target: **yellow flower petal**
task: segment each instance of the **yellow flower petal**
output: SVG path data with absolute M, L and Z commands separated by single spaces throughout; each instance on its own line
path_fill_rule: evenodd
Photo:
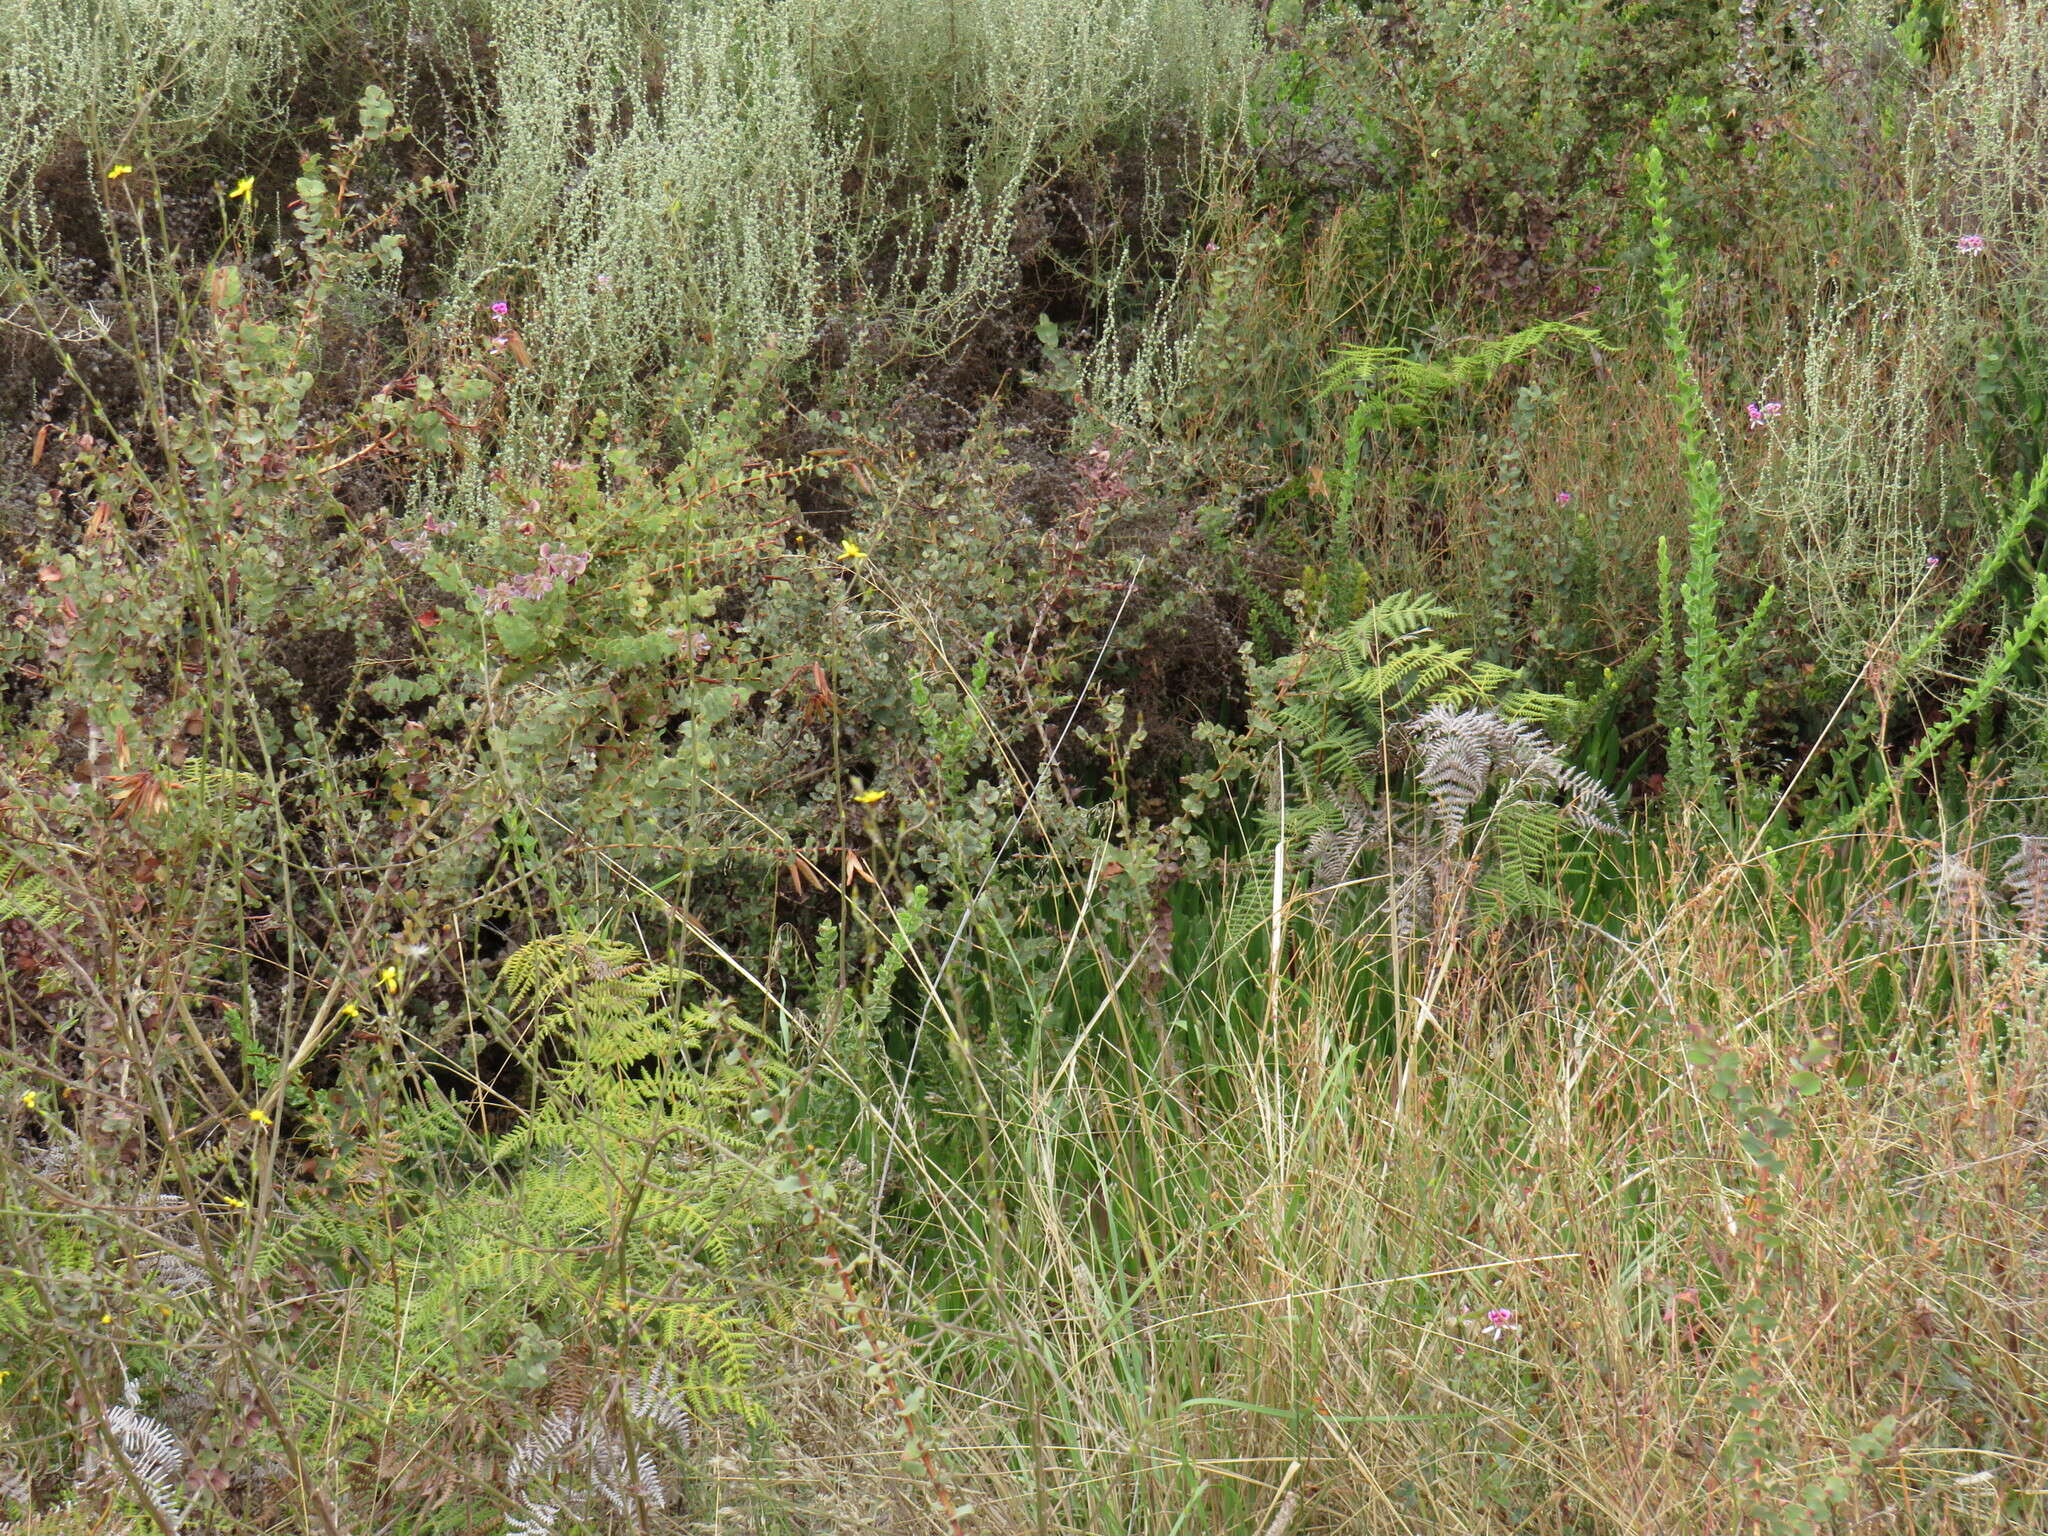
M 257 1124 L 268 1127 L 274 1124 L 271 1118 L 262 1108 L 252 1108 L 248 1114 L 248 1119 Z
M 23 1092 L 19 1100 L 25 1107 L 32 1110 L 37 1107 L 38 1095 L 32 1090 Z
M 106 179 L 111 182 L 132 173 L 135 169 L 133 165 L 122 163 L 118 163 L 111 166 L 106 174 Z
M 379 981 L 388 993 L 394 994 L 399 990 L 400 974 L 396 967 L 386 966 L 380 971 Z
M 856 803 L 867 805 L 877 803 L 886 797 L 887 792 L 882 790 L 868 790 L 857 794 L 852 797 Z
M 850 561 L 866 559 L 866 552 L 853 540 L 849 538 L 842 541 L 841 557 Z
M 252 176 L 244 176 L 237 181 L 233 189 L 228 195 L 230 200 L 238 199 L 247 200 L 251 197 L 256 179 Z
M 236 1197 L 224 1197 L 224 1203 L 229 1207 L 235 1209 L 242 1209 L 246 1208 L 246 1201 Z
M 352 1019 L 360 1017 L 360 1010 L 353 1002 L 343 1004 L 339 1011 L 341 1016 Z

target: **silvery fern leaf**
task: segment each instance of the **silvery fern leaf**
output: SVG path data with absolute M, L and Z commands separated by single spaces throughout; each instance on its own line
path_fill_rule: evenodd
M 2025 931 L 2038 937 L 2048 930 L 2048 835 L 2024 834 L 2016 837 L 2017 849 L 2003 868 L 2004 889 Z
M 669 1367 L 665 1363 L 658 1366 L 643 1379 L 634 1383 L 627 1395 L 627 1410 L 632 1417 L 648 1425 L 668 1432 L 686 1446 L 690 1443 L 694 1421 L 683 1403 Z
M 182 1526 L 183 1510 L 176 1486 L 187 1459 L 186 1452 L 168 1428 L 129 1403 L 125 1402 L 108 1408 L 104 1425 L 136 1483 L 167 1526 L 175 1530 Z M 126 1395 L 135 1396 L 131 1383 Z
M 1446 835 L 1456 836 L 1477 802 L 1492 789 L 1523 795 L 1540 786 L 1566 797 L 1565 815 L 1574 825 L 1619 834 L 1618 809 L 1610 792 L 1589 775 L 1567 762 L 1535 723 L 1501 716 L 1488 708 L 1454 709 L 1440 703 L 1418 716 L 1409 729 L 1418 742 L 1418 778 L 1429 797 L 1437 824 Z
M 576 1440 L 580 1416 L 572 1410 L 558 1409 L 548 1415 L 517 1444 L 507 1468 L 507 1479 L 515 1488 L 558 1463 Z
M 508 1518 L 505 1536 L 553 1536 L 561 1514 L 560 1506 L 536 1502 L 528 1502 Z

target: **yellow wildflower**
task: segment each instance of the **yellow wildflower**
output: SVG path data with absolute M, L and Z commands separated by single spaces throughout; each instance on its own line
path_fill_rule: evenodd
M 360 1017 L 360 1010 L 352 1001 L 342 1005 L 339 1011 L 342 1017 L 353 1019 Z
M 111 1325 L 113 1321 L 110 1313 L 103 1312 L 99 1320 L 102 1325 Z
M 379 981 L 388 993 L 395 995 L 399 989 L 400 979 L 400 973 L 396 967 L 387 965 L 379 972 Z
M 269 1115 L 260 1107 L 251 1109 L 248 1114 L 249 1120 L 261 1126 L 269 1127 L 274 1123 Z
M 858 561 L 866 558 L 866 552 L 852 538 L 843 540 L 840 553 L 842 558 L 851 561 Z
M 253 191 L 256 179 L 252 176 L 244 176 L 237 181 L 233 189 L 228 195 L 229 200 L 249 200 Z
M 38 1105 L 38 1095 L 31 1089 L 22 1093 L 19 1100 L 27 1109 L 34 1110 Z
M 111 182 L 132 173 L 135 168 L 132 164 L 116 163 L 110 167 L 106 175 L 106 179 Z
M 229 1207 L 233 1209 L 246 1209 L 246 1201 L 237 1197 L 229 1196 L 224 1198 L 224 1203 Z
M 887 792 L 883 790 L 867 790 L 857 794 L 852 797 L 857 804 L 868 805 L 875 804 L 886 797 Z

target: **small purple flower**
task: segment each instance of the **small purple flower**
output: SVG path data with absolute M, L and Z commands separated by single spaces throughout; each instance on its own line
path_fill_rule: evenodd
M 1573 494 L 1568 491 L 1561 490 L 1556 493 L 1555 501 L 1558 506 L 1569 506 L 1573 500 Z
M 546 596 L 560 586 L 573 582 L 585 572 L 591 558 L 588 553 L 554 549 L 546 542 L 539 546 L 537 568 L 527 575 L 512 577 L 485 590 L 480 594 L 483 612 L 487 614 L 509 611 L 514 601 L 531 601 Z
M 453 525 L 442 521 L 429 514 L 424 518 L 420 532 L 414 539 L 394 538 L 388 541 L 390 547 L 412 560 L 418 561 L 431 551 L 431 536 L 453 532 Z
M 1959 254 L 1974 255 L 1983 253 L 1987 244 L 1981 235 L 1967 234 L 1959 237 L 1956 241 L 1955 249 Z
M 502 318 L 509 314 L 509 303 L 503 300 L 498 300 L 491 303 L 489 307 L 491 315 Z
M 1506 1333 L 1519 1331 L 1520 1327 L 1514 1310 L 1506 1308 L 1490 1309 L 1486 1316 L 1486 1324 L 1482 1331 L 1497 1343 Z
M 1936 570 L 1941 565 L 1941 557 L 1937 554 L 1929 554 L 1924 563 L 1924 569 L 1929 572 Z
M 1746 407 L 1750 428 L 1754 430 L 1765 427 L 1780 416 L 1783 410 L 1782 402 L 1776 401 L 1752 402 Z

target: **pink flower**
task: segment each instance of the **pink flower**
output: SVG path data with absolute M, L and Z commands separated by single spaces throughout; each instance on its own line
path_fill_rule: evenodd
M 1481 1330 L 1497 1343 L 1506 1333 L 1519 1331 L 1520 1327 L 1514 1310 L 1506 1308 L 1490 1309 L 1486 1316 L 1486 1326 Z
M 1566 506 L 1571 504 L 1573 500 L 1572 492 L 1562 490 L 1556 493 L 1555 501 L 1558 506 Z
M 506 301 L 500 300 L 491 303 L 489 308 L 492 315 L 502 318 L 509 313 L 509 305 Z
M 420 532 L 414 539 L 394 538 L 387 541 L 390 547 L 409 558 L 418 561 L 431 552 L 431 536 L 453 532 L 453 525 L 442 521 L 429 514 L 424 518 Z
M 524 576 L 512 577 L 480 592 L 482 611 L 487 614 L 509 611 L 513 602 L 536 600 L 547 595 L 560 586 L 573 582 L 584 573 L 591 559 L 588 553 L 554 549 L 547 542 L 539 545 L 537 569 Z
M 1976 234 L 1969 234 L 1958 237 L 1955 248 L 1958 253 L 1968 255 L 1975 255 L 1983 253 L 1986 247 L 1984 237 Z
M 1777 401 L 1751 402 L 1746 408 L 1750 426 L 1754 430 L 1764 427 L 1781 416 L 1783 408 L 1782 403 Z

